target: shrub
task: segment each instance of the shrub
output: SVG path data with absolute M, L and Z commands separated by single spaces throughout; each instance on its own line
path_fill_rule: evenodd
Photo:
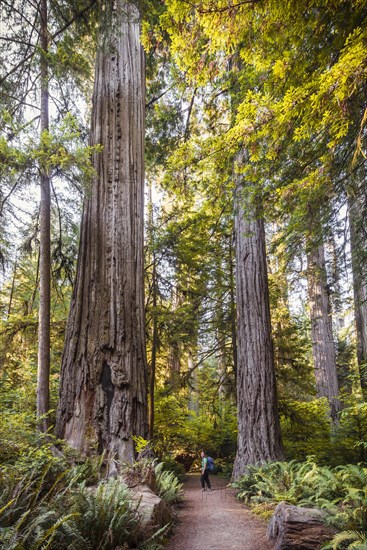
M 158 495 L 169 504 L 178 503 L 183 497 L 182 483 L 178 479 L 172 471 L 164 470 L 164 463 L 160 463 L 155 466 L 156 482 L 158 491 Z
M 179 481 L 182 482 L 184 481 L 186 477 L 186 473 L 184 465 L 176 461 L 173 457 L 169 456 L 165 456 L 162 460 L 162 470 L 172 472 Z
M 50 472 L 52 463 L 41 472 L 34 471 L 22 478 L 18 478 L 2 472 L 0 480 L 0 539 L 1 547 L 5 550 L 31 548 L 35 550 L 50 547 L 52 541 L 54 549 L 57 538 L 61 535 L 61 527 L 72 518 L 72 514 L 68 513 L 65 508 L 59 506 L 60 499 L 64 494 L 65 471 L 58 475 L 50 487 Z
M 340 531 L 332 540 L 322 548 L 329 549 L 344 549 L 365 550 L 367 546 L 367 469 L 354 465 L 348 465 L 331 468 L 318 465 L 310 458 L 307 462 L 299 463 L 292 461 L 288 463 L 282 462 L 272 463 L 261 466 L 248 466 L 248 472 L 232 485 L 238 490 L 238 497 L 253 505 L 255 511 L 263 511 L 261 503 L 275 504 L 282 500 L 300 506 L 315 506 L 323 508 L 327 514 L 327 522 Z
M 139 536 L 140 518 L 138 510 L 138 503 L 133 501 L 126 485 L 119 480 L 111 480 L 100 483 L 97 488 L 86 487 L 83 483 L 71 496 L 71 510 L 74 517 L 62 528 L 69 539 L 69 548 L 73 550 L 85 550 L 90 549 L 107 550 L 135 542 Z

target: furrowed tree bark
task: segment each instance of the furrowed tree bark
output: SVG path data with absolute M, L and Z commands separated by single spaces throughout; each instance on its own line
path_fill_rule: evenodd
M 96 173 L 89 196 L 85 199 L 76 279 L 67 329 L 61 372 L 60 401 L 57 416 L 57 434 L 67 440 L 71 446 L 84 452 L 108 451 L 111 457 L 110 470 L 114 470 L 112 458 L 122 461 L 132 462 L 135 457 L 133 436 L 148 437 L 147 403 L 147 371 L 145 343 L 143 264 L 144 120 L 144 60 L 139 38 L 140 33 L 139 14 L 136 6 L 119 0 L 112 9 L 112 23 L 105 26 L 105 34 L 97 53 L 91 127 L 91 145 L 103 144 L 103 151 L 93 157 Z
M 155 406 L 155 393 L 156 371 L 156 360 L 159 340 L 158 335 L 157 302 L 158 287 L 157 282 L 157 264 L 155 248 L 153 207 L 152 192 L 152 185 L 149 188 L 149 218 L 148 231 L 150 235 L 152 250 L 151 258 L 152 266 L 152 291 L 152 344 L 151 359 L 149 373 L 149 439 L 152 440 L 154 436 Z
M 312 345 L 315 377 L 316 381 L 316 389 L 318 397 L 326 397 L 329 403 L 331 419 L 336 422 L 341 406 L 338 397 L 339 392 L 337 375 L 335 346 L 333 336 L 330 300 L 327 288 L 327 280 L 325 262 L 324 248 L 323 243 L 315 246 L 311 244 L 307 256 L 307 275 L 311 328 Z
M 237 365 L 238 361 L 237 359 L 238 355 L 237 344 L 236 312 L 235 293 L 235 282 L 234 267 L 233 250 L 232 237 L 229 247 L 229 266 L 230 272 L 229 276 L 230 292 L 230 300 L 231 308 L 230 306 L 231 324 L 232 347 L 233 353 L 233 366 L 235 379 L 237 379 Z
M 260 216 L 260 211 L 241 171 L 245 161 L 245 154 L 242 150 L 237 156 L 235 209 L 236 263 L 237 341 L 237 393 L 238 431 L 237 450 L 232 479 L 238 479 L 246 470 L 247 465 L 264 463 L 283 459 L 283 454 L 278 413 L 277 409 L 276 386 L 272 345 L 265 240 L 264 220 Z
M 350 193 L 348 199 L 350 231 L 350 238 L 353 276 L 354 300 L 355 320 L 357 340 L 357 357 L 360 374 L 360 381 L 364 397 L 367 399 L 367 287 L 366 280 L 367 270 L 366 266 L 367 252 L 366 203 L 366 198 L 365 193 L 361 190 L 357 189 Z
M 51 280 L 50 267 L 51 263 L 50 242 L 50 211 L 51 205 L 50 180 L 45 166 L 40 165 L 40 188 L 41 192 L 40 209 L 40 274 L 39 297 L 38 354 L 37 387 L 37 423 L 39 432 L 46 432 L 48 428 L 47 414 L 49 410 L 49 386 L 50 364 L 50 326 Z M 49 125 L 49 102 L 47 54 L 48 50 L 48 12 L 47 0 L 41 0 L 40 7 L 40 19 L 41 23 L 40 34 L 41 58 L 40 66 L 41 80 L 41 140 L 44 133 L 48 131 Z

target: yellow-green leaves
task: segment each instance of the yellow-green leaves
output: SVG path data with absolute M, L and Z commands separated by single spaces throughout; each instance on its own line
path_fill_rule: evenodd
M 50 176 L 56 171 L 67 171 L 73 168 L 78 169 L 83 175 L 86 183 L 92 178 L 95 173 L 91 162 L 92 154 L 98 154 L 101 150 L 101 146 L 84 146 L 81 140 L 81 135 L 76 120 L 70 115 L 66 115 L 63 121 L 58 127 L 56 126 L 49 131 L 47 130 L 42 133 L 39 145 L 37 146 L 30 144 L 29 153 L 30 159 L 37 162 L 38 166 L 45 170 Z

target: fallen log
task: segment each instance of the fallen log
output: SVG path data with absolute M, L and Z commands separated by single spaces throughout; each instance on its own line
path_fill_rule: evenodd
M 324 513 L 319 509 L 302 508 L 282 502 L 276 508 L 268 524 L 267 535 L 269 539 L 274 545 L 274 550 L 319 550 L 323 544 L 331 539 L 335 533 L 332 528 L 324 524 Z

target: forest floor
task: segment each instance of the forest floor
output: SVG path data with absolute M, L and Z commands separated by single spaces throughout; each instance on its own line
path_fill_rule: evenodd
M 235 490 L 226 487 L 228 481 L 211 475 L 212 492 L 201 492 L 199 475 L 188 475 L 188 479 L 184 484 L 184 499 L 178 511 L 178 522 L 174 529 L 172 537 L 165 550 L 273 550 L 273 545 L 266 539 L 266 532 L 267 524 L 244 507 L 235 497 Z

